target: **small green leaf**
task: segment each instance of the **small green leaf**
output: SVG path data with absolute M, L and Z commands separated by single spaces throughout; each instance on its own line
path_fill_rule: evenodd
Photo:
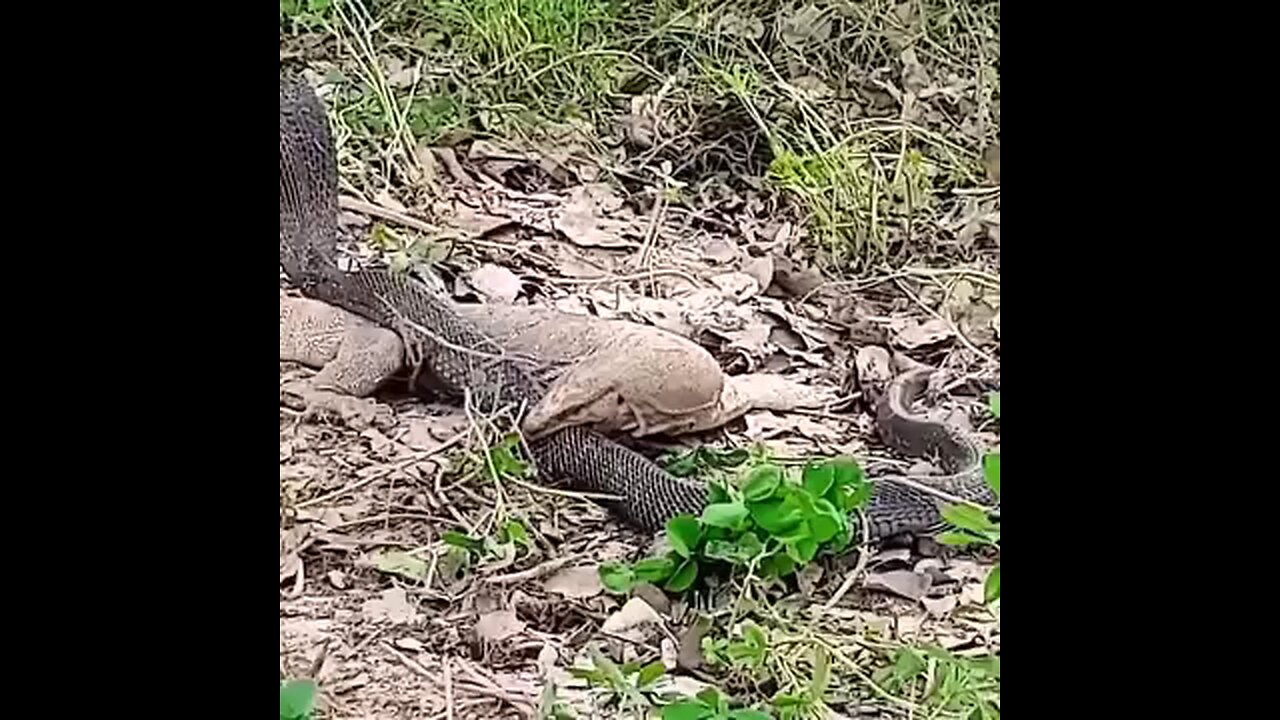
M 697 548 L 701 532 L 701 527 L 699 521 L 690 515 L 683 514 L 672 517 L 667 523 L 666 532 L 668 540 L 675 551 L 685 558 L 689 558 Z
M 724 709 L 724 699 L 714 687 L 707 687 L 697 693 L 695 697 L 707 707 L 713 710 L 718 711 Z
M 803 520 L 803 513 L 791 499 L 774 499 L 758 503 L 749 503 L 748 508 L 752 519 L 763 529 L 774 536 L 792 529 Z
M 701 522 L 709 526 L 733 529 L 739 528 L 748 516 L 748 509 L 740 502 L 728 502 L 709 505 L 705 508 L 701 518 Z
M 904 682 L 913 679 L 926 669 L 925 661 L 916 651 L 910 648 L 901 648 L 898 652 L 894 662 L 893 677 L 900 682 Z
M 667 705 L 662 708 L 661 715 L 662 720 L 700 720 L 713 716 L 713 711 L 701 703 L 695 702 L 682 702 Z
M 985 512 L 975 507 L 968 505 L 949 505 L 942 509 L 942 518 L 947 522 L 962 530 L 967 530 L 976 534 L 983 534 L 995 530 L 999 530 L 999 527 L 992 523 Z
M 842 528 L 844 519 L 832 504 L 824 498 L 820 498 L 815 504 L 816 513 L 809 520 L 809 526 L 813 539 L 822 544 L 832 539 Z
M 604 673 L 595 668 L 588 668 L 573 666 L 568 669 L 571 676 L 587 681 L 591 685 L 603 685 L 606 679 Z
M 620 563 L 602 563 L 598 570 L 602 585 L 611 592 L 621 594 L 627 593 L 634 587 L 636 580 L 635 574 L 631 567 Z
M 703 554 L 706 558 L 728 562 L 733 562 L 739 560 L 739 551 L 737 543 L 726 540 L 717 539 L 715 540 L 708 540 L 705 544 L 703 550 Z
M 830 549 L 834 552 L 838 554 L 847 548 L 851 542 L 851 527 L 847 519 L 843 526 L 830 541 Z
M 996 419 L 1000 419 L 1000 391 L 990 393 L 988 400 L 989 410 Z
M 988 485 L 996 496 L 1000 497 L 1000 453 L 988 453 L 983 458 L 984 477 Z
M 844 456 L 839 456 L 828 461 L 834 467 L 834 485 L 842 487 L 848 487 L 865 482 L 865 476 L 861 467 L 852 457 Z
M 375 557 L 375 566 L 379 571 L 399 575 L 414 580 L 422 580 L 427 576 L 428 566 L 426 562 L 403 551 L 380 551 Z
M 667 472 L 677 477 L 688 477 L 693 475 L 697 472 L 698 468 L 696 452 L 690 452 L 677 455 L 668 459 L 664 463 L 664 467 Z
M 505 539 L 528 548 L 532 548 L 532 543 L 523 524 L 517 520 L 510 520 L 505 525 L 503 529 L 505 535 Z
M 455 547 L 474 552 L 481 552 L 484 546 L 483 541 L 458 531 L 449 530 L 442 533 L 441 538 L 444 542 Z
M 708 495 L 707 502 L 711 504 L 731 501 L 733 497 L 722 481 L 713 479 L 708 481 Z
M 763 559 L 760 566 L 763 573 L 768 577 L 787 577 L 795 571 L 796 567 L 795 561 L 788 555 L 784 553 L 776 553 Z
M 873 491 L 873 484 L 868 482 L 864 482 L 855 486 L 857 488 L 847 496 L 849 497 L 843 505 L 836 505 L 847 513 L 857 508 L 865 507 L 870 499 Z
M 641 668 L 638 674 L 636 683 L 639 688 L 645 688 L 658 680 L 665 672 L 666 668 L 662 661 L 658 660 L 651 663 Z
M 729 720 L 772 720 L 772 717 L 767 713 L 759 710 L 749 709 L 739 709 L 730 712 L 728 716 Z
M 805 489 L 815 497 L 823 497 L 835 482 L 835 464 L 829 461 L 821 464 L 808 464 L 803 473 L 803 482 Z
M 675 564 L 670 557 L 650 557 L 635 563 L 632 568 L 635 578 L 640 581 L 658 584 L 670 577 L 675 569 Z
M 774 492 L 780 483 L 782 478 L 781 470 L 776 465 L 766 464 L 757 466 L 750 471 L 743 485 L 742 492 L 745 499 L 749 501 L 759 502 L 768 499 Z
M 767 644 L 766 636 L 759 626 L 751 622 L 747 622 L 743 624 L 742 631 L 743 637 L 745 641 L 755 647 L 764 648 Z
M 681 564 L 667 581 L 664 586 L 666 590 L 675 593 L 683 592 L 689 589 L 693 584 L 697 577 L 698 571 L 698 566 L 695 560 L 688 558 Z
M 812 538 L 812 532 L 808 523 L 802 522 L 787 532 L 773 536 L 774 540 L 783 545 L 793 543 Z
M 759 556 L 763 552 L 764 547 L 757 535 L 753 532 L 748 531 L 742 534 L 738 540 L 738 546 L 739 556 L 744 560 L 749 561 Z
M 941 533 L 936 536 L 936 541 L 941 544 L 945 545 L 961 547 L 976 544 L 987 544 L 988 541 L 984 538 L 964 532 L 949 531 Z
M 816 505 L 817 498 L 806 491 L 798 488 L 791 491 L 786 499 L 799 508 L 805 520 L 817 512 Z
M 992 569 L 989 574 L 984 585 L 984 599 L 986 603 L 990 603 L 1000 597 L 1000 564 L 996 564 Z
M 312 680 L 295 680 L 284 683 L 280 689 L 280 716 L 282 720 L 300 720 L 307 717 L 313 708 L 315 686 Z
M 707 460 L 709 465 L 718 468 L 730 468 L 739 466 L 748 460 L 749 456 L 748 450 L 741 448 L 735 448 L 730 450 L 721 452 L 721 451 L 710 450 Z
M 807 704 L 807 700 L 802 696 L 795 694 L 778 692 L 774 697 L 770 703 L 777 708 L 791 708 L 800 707 Z
M 785 544 L 787 554 L 800 565 L 806 564 L 813 560 L 816 554 L 818 547 L 818 543 L 811 538 L 805 538 L 795 542 Z
M 831 673 L 829 652 L 823 645 L 817 645 L 814 650 L 814 665 L 810 696 L 816 699 L 822 698 L 829 685 Z

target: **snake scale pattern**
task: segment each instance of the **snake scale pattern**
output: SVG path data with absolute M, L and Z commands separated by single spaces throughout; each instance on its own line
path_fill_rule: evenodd
M 408 364 L 428 373 L 435 381 L 460 396 L 467 392 L 479 408 L 532 406 L 547 389 L 529 360 L 505 355 L 499 346 L 451 309 L 449 302 L 419 280 L 378 267 L 344 271 L 337 265 L 337 173 L 335 151 L 323 107 L 309 85 L 282 75 L 280 87 L 280 264 L 293 284 L 305 295 L 340 307 L 400 333 L 406 347 Z M 644 456 L 584 427 L 571 427 L 534 441 L 529 448 L 539 471 L 576 489 L 621 497 L 607 505 L 629 523 L 645 531 L 660 530 L 671 516 L 681 513 L 700 514 L 707 491 L 701 482 L 674 477 Z M 970 440 L 942 424 L 915 419 L 904 411 L 921 382 L 909 375 L 892 383 L 879 416 L 887 440 L 908 454 L 936 455 L 953 474 L 941 489 L 977 502 L 990 502 L 990 494 L 973 470 L 978 464 L 978 450 Z M 939 519 L 938 500 L 931 494 L 888 477 L 877 480 L 867 515 L 869 539 L 930 529 Z

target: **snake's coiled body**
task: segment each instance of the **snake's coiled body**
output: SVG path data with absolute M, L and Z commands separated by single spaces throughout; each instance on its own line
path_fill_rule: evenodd
M 504 355 L 501 347 L 457 314 L 445 299 L 414 278 L 377 267 L 343 272 L 336 263 L 337 215 L 337 173 L 334 149 L 323 108 L 311 89 L 301 82 L 280 78 L 280 263 L 292 282 L 307 296 L 338 306 L 399 332 L 408 351 L 410 363 L 426 370 L 445 387 L 460 395 L 467 390 L 481 407 L 534 405 L 546 390 L 537 368 L 522 359 Z M 530 446 L 539 471 L 568 483 L 573 488 L 618 496 L 622 500 L 608 505 L 633 525 L 650 532 L 662 528 L 668 518 L 680 513 L 699 514 L 707 498 L 704 484 L 671 476 L 647 458 L 588 429 L 574 426 L 534 441 Z M 913 455 L 941 451 L 943 463 L 963 472 L 947 490 L 979 502 L 990 501 L 980 478 L 959 467 L 976 465 L 977 449 L 967 439 L 943 425 L 894 414 L 880 425 L 909 432 L 888 439 Z M 931 527 L 939 518 L 937 499 L 925 491 L 887 480 L 877 483 L 867 515 L 869 536 L 873 539 Z M 886 395 L 905 404 L 916 385 L 904 381 Z M 891 402 L 883 405 L 889 412 L 897 409 Z

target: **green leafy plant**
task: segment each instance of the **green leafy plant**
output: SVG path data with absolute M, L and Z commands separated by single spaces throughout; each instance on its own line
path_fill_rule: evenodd
M 648 558 L 634 564 L 608 563 L 600 566 L 601 583 L 612 592 L 626 593 L 639 582 L 650 582 L 676 594 L 690 589 L 698 578 L 714 568 L 746 569 L 769 578 L 786 577 L 824 551 L 838 552 L 846 548 L 854 537 L 850 513 L 867 502 L 872 488 L 853 458 L 839 457 L 807 465 L 798 477 L 772 462 L 762 462 L 751 467 L 736 484 L 711 481 L 708 502 L 700 517 L 681 514 L 667 521 L 666 536 L 671 549 L 665 556 Z
M 280 20 L 282 29 L 315 30 L 325 27 L 331 14 L 332 0 L 280 0 Z
M 990 545 L 998 550 L 1000 546 L 1000 525 L 998 521 L 993 521 L 980 509 L 966 505 L 949 505 L 942 510 L 943 519 L 955 529 L 942 533 L 937 538 L 940 543 L 953 546 Z M 984 454 L 983 461 L 984 479 L 996 497 L 1000 498 L 1000 452 Z M 1000 597 L 1000 565 L 998 561 L 988 575 L 984 587 L 984 598 L 989 604 Z M 1000 419 L 1000 393 L 994 392 L 988 399 L 990 411 L 996 419 Z
M 772 716 L 766 712 L 754 709 L 730 709 L 727 698 L 714 688 L 706 688 L 698 693 L 695 697 L 666 705 L 662 708 L 661 715 L 662 720 L 771 720 Z
M 733 448 L 726 450 L 703 446 L 681 453 L 674 453 L 662 458 L 661 462 L 668 472 L 678 477 L 701 477 L 711 472 L 739 467 L 750 458 L 750 451 L 743 448 Z
M 995 656 L 976 658 L 959 657 L 934 645 L 921 648 L 899 647 L 894 651 L 892 664 L 878 669 L 872 673 L 872 679 L 887 691 L 912 697 L 935 710 L 933 716 L 949 711 L 946 716 L 966 717 L 972 720 L 995 720 L 1000 717 L 999 706 L 1000 659 Z
M 738 638 L 718 638 L 707 636 L 702 638 L 701 645 L 704 658 L 712 665 L 728 665 L 749 671 L 756 672 L 764 667 L 769 646 L 768 639 L 763 629 L 749 621 L 742 624 Z
M 522 478 L 532 474 L 532 467 L 520 457 L 520 439 L 517 433 L 509 433 L 487 451 L 487 467 L 500 476 L 506 476 Z
M 441 538 L 446 544 L 465 551 L 478 557 L 491 556 L 499 557 L 518 552 L 519 548 L 531 549 L 533 544 L 523 523 L 514 519 L 509 519 L 499 527 L 493 535 L 487 537 L 479 538 L 457 530 L 450 530 L 442 533 Z
M 293 680 L 281 683 L 280 692 L 280 720 L 305 720 L 310 718 L 314 706 L 315 686 L 312 680 Z
M 591 653 L 592 667 L 569 667 L 570 674 L 587 682 L 590 686 L 606 691 L 607 697 L 605 704 L 627 708 L 641 708 L 655 705 L 658 699 L 656 685 L 665 673 L 665 666 L 659 659 L 646 664 L 630 662 L 619 665 L 605 656 L 598 649 L 592 648 Z
M 800 692 L 780 692 L 774 696 L 771 703 L 780 720 L 793 720 L 816 715 L 825 716 L 820 707 L 831 679 L 830 656 L 825 647 L 817 646 L 814 650 L 813 675 L 807 686 Z

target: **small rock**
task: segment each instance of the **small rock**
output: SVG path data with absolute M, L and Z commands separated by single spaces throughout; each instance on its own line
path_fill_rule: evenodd
M 907 570 L 895 570 L 881 573 L 869 573 L 863 585 L 869 589 L 889 592 L 913 600 L 920 600 L 927 592 L 933 583 L 930 576 Z
M 638 626 L 650 623 L 661 623 L 661 618 L 651 605 L 639 597 L 631 597 L 621 609 L 608 617 L 602 625 L 602 630 L 609 633 L 619 633 Z

